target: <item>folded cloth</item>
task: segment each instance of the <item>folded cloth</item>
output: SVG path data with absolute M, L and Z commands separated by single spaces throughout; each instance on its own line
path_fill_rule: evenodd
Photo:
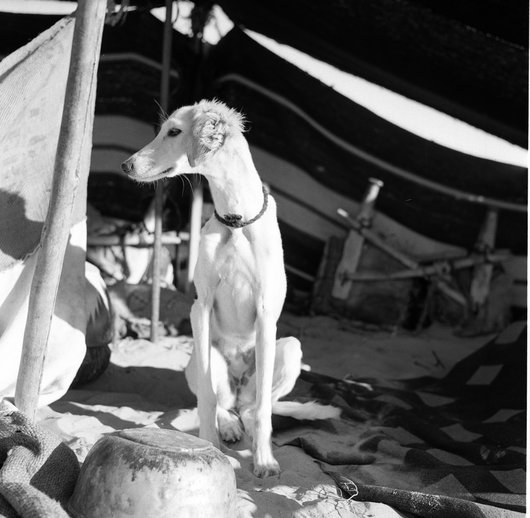
M 63 509 L 72 493 L 79 473 L 79 463 L 73 451 L 51 432 L 32 423 L 23 413 L 13 409 L 0 411 L 0 518 L 68 518 L 68 514 Z

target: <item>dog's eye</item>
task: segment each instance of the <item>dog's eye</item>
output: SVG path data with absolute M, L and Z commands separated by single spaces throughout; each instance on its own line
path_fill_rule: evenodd
M 181 130 L 175 127 L 171 128 L 170 128 L 167 133 L 167 136 L 171 137 L 175 137 L 179 135 L 181 132 Z

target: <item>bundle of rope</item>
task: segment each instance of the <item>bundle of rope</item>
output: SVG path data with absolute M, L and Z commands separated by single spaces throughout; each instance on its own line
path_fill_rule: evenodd
M 50 431 L 35 425 L 23 414 L 16 410 L 1 410 L 0 415 L 0 518 L 69 518 L 64 509 L 72 493 L 79 474 L 79 464 L 74 452 Z

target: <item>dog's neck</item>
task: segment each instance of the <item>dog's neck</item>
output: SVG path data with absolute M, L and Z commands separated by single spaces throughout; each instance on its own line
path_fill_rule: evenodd
M 207 169 L 201 172 L 208 180 L 216 211 L 222 217 L 235 215 L 241 216 L 242 220 L 249 220 L 255 217 L 263 207 L 264 197 L 261 181 L 253 162 L 246 140 L 242 137 L 231 145 L 217 153 L 209 163 Z

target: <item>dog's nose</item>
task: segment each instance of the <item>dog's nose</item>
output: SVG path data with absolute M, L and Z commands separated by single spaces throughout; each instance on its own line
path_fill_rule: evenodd
M 124 173 L 129 174 L 133 172 L 134 170 L 134 165 L 133 161 L 129 158 L 121 164 L 121 168 Z

